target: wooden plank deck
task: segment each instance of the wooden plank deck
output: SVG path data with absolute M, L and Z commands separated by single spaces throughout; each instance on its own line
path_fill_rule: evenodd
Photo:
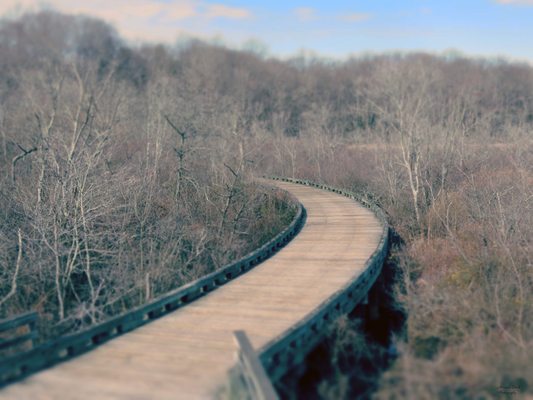
M 274 184 L 292 193 L 307 209 L 307 221 L 301 232 L 280 252 L 237 279 L 183 308 L 107 343 L 86 354 L 31 376 L 0 391 L 0 399 L 42 400 L 57 399 L 136 399 L 211 399 L 227 378 L 227 371 L 235 364 L 235 346 L 232 331 L 245 330 L 254 348 L 258 349 L 302 319 L 340 288 L 362 272 L 366 261 L 378 246 L 382 229 L 378 220 L 370 211 L 344 196 L 311 187 L 291 183 L 275 182 Z

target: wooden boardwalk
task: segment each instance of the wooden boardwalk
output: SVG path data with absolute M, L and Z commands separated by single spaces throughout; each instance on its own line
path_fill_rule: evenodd
M 90 352 L 29 377 L 0 391 L 0 399 L 34 400 L 45 399 L 135 399 L 210 399 L 226 381 L 228 369 L 235 364 L 235 347 L 232 332 L 239 329 L 245 330 L 256 350 L 281 334 L 314 310 L 329 297 L 362 272 L 366 261 L 378 245 L 383 228 L 372 212 L 348 198 L 331 192 L 292 183 L 276 182 L 274 184 L 294 194 L 307 210 L 307 221 L 300 234 L 278 253 L 242 276 L 185 307 L 142 327 L 108 342 Z

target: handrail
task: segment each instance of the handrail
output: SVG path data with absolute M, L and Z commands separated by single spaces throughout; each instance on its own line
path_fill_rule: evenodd
M 256 354 L 248 337 L 244 331 L 240 330 L 234 332 L 234 336 L 238 349 L 237 353 L 238 363 L 240 367 L 242 377 L 246 385 L 247 390 L 251 394 L 253 399 L 262 400 L 278 400 L 279 398 L 259 359 Z
M 26 312 L 28 313 L 21 314 L 1 320 L 0 321 L 0 332 L 3 332 L 23 326 L 27 324 L 33 324 L 37 321 L 38 315 L 36 312 Z
M 335 318 L 352 310 L 363 299 L 378 277 L 389 249 L 389 227 L 386 216 L 379 206 L 363 195 L 351 192 L 306 180 L 277 177 L 267 177 L 270 179 L 316 187 L 343 195 L 356 201 L 371 210 L 382 224 L 382 230 L 379 243 L 376 249 L 366 262 L 364 271 L 353 280 L 340 289 L 326 300 L 308 316 L 259 349 L 260 359 L 271 379 L 276 382 L 291 367 L 301 362 L 308 353 L 319 341 L 324 333 L 324 326 Z
M 36 326 L 38 315 L 36 312 L 29 312 L 1 320 L 0 321 L 0 333 L 3 333 L 15 330 L 27 326 L 27 332 L 20 334 L 13 334 L 12 337 L 0 339 L 0 351 L 10 351 L 14 347 L 29 342 L 32 347 L 34 345 L 34 341 L 37 337 Z
M 38 371 L 82 354 L 111 339 L 144 325 L 148 322 L 188 304 L 246 272 L 274 254 L 289 242 L 301 229 L 305 221 L 306 213 L 304 208 L 289 192 L 288 194 L 297 210 L 289 226 L 264 245 L 241 258 L 205 276 L 160 296 L 146 304 L 138 307 L 104 322 L 77 333 L 67 335 L 42 344 L 27 352 L 8 357 L 0 360 L 0 388 L 10 383 L 23 378 Z

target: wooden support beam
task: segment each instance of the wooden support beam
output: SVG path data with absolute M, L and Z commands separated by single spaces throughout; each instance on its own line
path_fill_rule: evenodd
M 248 337 L 244 331 L 239 330 L 234 332 L 234 337 L 238 347 L 238 359 L 241 366 L 243 375 L 253 400 L 280 400 L 258 357 Z

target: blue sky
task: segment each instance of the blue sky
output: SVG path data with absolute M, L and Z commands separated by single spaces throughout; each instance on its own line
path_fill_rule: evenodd
M 26 10 L 49 8 L 68 13 L 87 14 L 102 18 L 115 25 L 119 32 L 131 41 L 160 41 L 171 44 L 175 42 L 177 37 L 191 36 L 222 41 L 237 48 L 251 40 L 261 42 L 271 55 L 288 56 L 305 50 L 332 57 L 341 58 L 353 54 L 420 50 L 439 53 L 449 50 L 456 50 L 473 56 L 501 56 L 533 62 L 533 0 L 450 0 L 446 1 L 424 0 L 399 0 L 349 1 L 345 0 L 305 1 L 213 0 L 83 0 L 0 0 L 0 13 L 12 17 Z

